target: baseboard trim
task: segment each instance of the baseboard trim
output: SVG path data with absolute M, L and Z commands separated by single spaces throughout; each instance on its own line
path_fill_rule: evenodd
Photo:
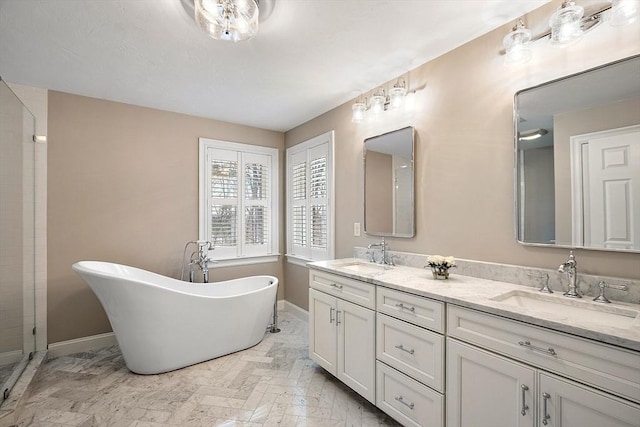
M 50 359 L 76 353 L 92 350 L 117 344 L 115 336 L 113 332 L 90 336 L 49 344 L 47 357 Z
M 5 365 L 14 363 L 18 361 L 22 358 L 23 354 L 24 353 L 20 350 L 13 350 L 15 351 L 10 351 L 2 353 L 0 353 L 0 366 L 4 366 Z
M 284 309 L 300 319 L 307 321 L 309 320 L 309 315 L 308 311 L 288 301 L 284 301 Z

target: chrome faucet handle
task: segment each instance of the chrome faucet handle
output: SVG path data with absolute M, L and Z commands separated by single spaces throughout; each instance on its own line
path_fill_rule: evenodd
M 538 272 L 530 271 L 528 274 L 529 277 L 533 279 L 537 279 L 544 282 L 543 286 L 539 289 L 540 292 L 545 293 L 553 293 L 554 291 L 550 288 L 549 283 L 549 274 L 547 273 Z
M 623 291 L 628 291 L 628 287 L 624 285 L 609 284 L 602 280 L 597 283 L 600 289 L 600 294 L 592 300 L 601 303 L 608 303 L 612 302 L 605 296 L 605 288 L 611 288 Z

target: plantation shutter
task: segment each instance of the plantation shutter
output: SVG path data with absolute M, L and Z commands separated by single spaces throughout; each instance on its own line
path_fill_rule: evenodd
M 308 232 L 307 227 L 307 198 L 308 193 L 307 184 L 307 176 L 308 172 L 307 163 L 307 153 L 304 151 L 291 156 L 289 160 L 290 173 L 290 232 L 291 246 L 290 253 L 294 255 L 309 258 L 310 253 L 307 241 Z
M 309 242 L 310 257 L 315 260 L 328 259 L 328 148 L 327 143 L 313 148 L 308 151 L 309 173 L 309 187 L 308 210 L 309 215 L 308 228 L 310 237 Z
M 212 242 L 215 248 L 210 254 L 211 259 L 221 260 L 234 259 L 242 257 L 256 257 L 273 254 L 277 245 L 276 238 L 272 237 L 277 231 L 277 214 L 274 210 L 273 189 L 277 184 L 273 182 L 273 155 L 209 147 L 206 150 L 206 161 L 207 167 L 205 180 L 207 184 L 206 205 L 208 218 L 205 224 L 206 239 Z
M 270 165 L 270 156 L 250 153 L 244 153 L 242 156 L 244 191 L 243 209 L 244 213 L 244 220 L 242 230 L 244 249 L 244 254 L 248 256 L 261 255 L 271 253 L 270 246 L 270 225 L 272 209 L 270 195 L 271 185 L 270 178 L 271 174 Z
M 239 178 L 240 154 L 234 151 L 209 148 L 207 152 L 208 175 L 207 180 L 209 184 L 209 194 L 207 194 L 207 202 L 210 218 L 207 225 L 207 239 L 215 245 L 215 256 L 227 258 L 236 257 L 239 252 L 238 226 L 239 222 Z
M 321 260 L 330 259 L 333 255 L 333 235 L 332 226 L 333 216 L 331 207 L 333 190 L 332 183 L 332 160 L 331 155 L 333 144 L 333 133 L 331 132 L 287 149 L 287 191 L 288 195 L 287 214 L 287 232 L 288 255 L 292 261 L 298 263 L 305 260 Z

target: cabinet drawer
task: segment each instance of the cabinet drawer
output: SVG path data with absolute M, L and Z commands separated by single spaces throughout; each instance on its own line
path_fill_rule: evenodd
M 440 427 L 444 425 L 443 418 L 443 410 L 444 402 L 443 395 L 427 387 L 386 365 L 377 361 L 376 401 L 377 407 L 405 426 L 417 426 Z
M 375 286 L 367 283 L 320 271 L 310 269 L 309 286 L 313 288 L 365 307 L 375 309 Z
M 527 324 L 472 310 L 449 305 L 447 325 L 448 335 L 512 357 L 557 373 L 597 387 L 640 403 L 640 353 L 577 337 Z
M 443 377 L 444 369 L 444 340 L 443 336 L 380 313 L 377 313 L 376 333 L 377 359 L 382 361 L 417 380 L 439 391 L 444 391 Z
M 378 287 L 377 292 L 377 311 L 438 332 L 444 332 L 444 303 L 398 291 L 382 287 Z

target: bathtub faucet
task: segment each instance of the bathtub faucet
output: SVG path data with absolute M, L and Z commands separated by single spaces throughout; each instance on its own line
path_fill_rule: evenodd
M 189 262 L 189 282 L 194 282 L 195 280 L 196 266 L 202 271 L 204 284 L 209 282 L 209 271 L 208 266 L 210 262 L 214 262 L 208 257 L 208 251 L 213 250 L 214 246 L 212 242 L 208 241 L 196 240 L 198 241 L 189 241 L 185 246 L 183 257 L 181 276 L 180 279 L 184 281 L 184 268 L 187 248 L 191 245 L 195 245 L 198 249 L 192 253 Z

